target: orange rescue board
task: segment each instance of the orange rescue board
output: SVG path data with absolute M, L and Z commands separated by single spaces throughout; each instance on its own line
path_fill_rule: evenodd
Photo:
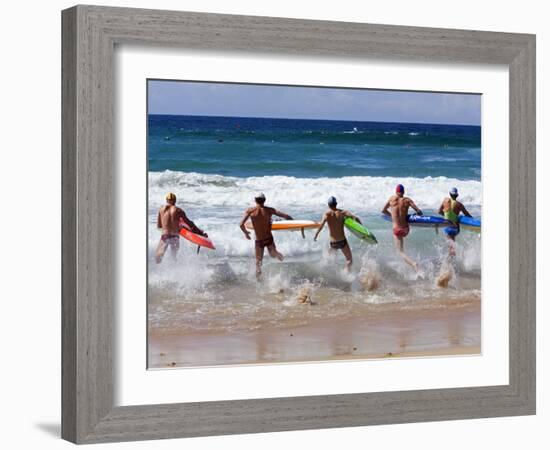
M 309 220 L 282 220 L 278 221 L 273 221 L 271 228 L 273 230 L 280 230 L 297 231 L 307 229 L 314 229 L 319 228 L 320 224 L 316 222 Z M 252 230 L 253 226 L 251 221 L 247 221 L 245 225 L 247 229 Z

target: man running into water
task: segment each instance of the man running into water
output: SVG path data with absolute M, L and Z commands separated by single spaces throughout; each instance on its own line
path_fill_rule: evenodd
M 256 277 L 259 279 L 262 272 L 262 265 L 264 253 L 266 247 L 269 253 L 272 258 L 276 258 L 280 261 L 283 261 L 284 257 L 281 253 L 277 251 L 271 229 L 272 220 L 272 216 L 275 215 L 291 221 L 292 217 L 271 207 L 265 206 L 265 202 L 266 198 L 264 194 L 260 193 L 255 198 L 256 206 L 247 209 L 239 226 L 245 235 L 246 239 L 251 240 L 250 234 L 245 225 L 250 217 L 255 234 Z
M 166 197 L 167 204 L 160 208 L 157 219 L 157 228 L 162 229 L 162 234 L 156 252 L 156 263 L 159 264 L 162 260 L 169 246 L 171 250 L 171 256 L 175 261 L 179 246 L 179 231 L 182 226 L 189 228 L 194 233 L 207 237 L 209 236 L 197 227 L 186 215 L 184 211 L 180 208 L 175 206 L 176 200 L 175 194 L 169 193 Z
M 348 211 L 342 210 L 337 208 L 337 201 L 335 197 L 331 196 L 328 200 L 328 204 L 329 210 L 325 212 L 322 218 L 321 224 L 314 237 L 315 242 L 316 241 L 325 224 L 328 224 L 330 239 L 330 247 L 331 251 L 341 250 L 346 259 L 346 270 L 350 271 L 352 264 L 352 253 L 344 233 L 344 222 L 347 217 L 349 217 L 360 223 L 361 223 L 360 219 Z
M 449 256 L 456 256 L 455 241 L 456 236 L 460 233 L 459 218 L 460 213 L 462 213 L 468 217 L 472 217 L 463 204 L 457 200 L 458 195 L 458 191 L 456 187 L 453 187 L 449 193 L 450 198 L 446 197 L 443 201 L 439 209 L 439 214 L 443 215 L 446 219 L 453 224 L 443 229 L 446 235 L 449 243 Z
M 382 211 L 383 214 L 392 217 L 394 241 L 397 249 L 404 261 L 418 271 L 418 264 L 404 253 L 404 238 L 408 235 L 410 230 L 408 222 L 408 212 L 409 208 L 413 208 L 419 216 L 424 214 L 422 212 L 410 198 L 404 196 L 404 186 L 399 183 L 396 187 L 396 193 L 389 198 Z M 391 212 L 387 209 L 391 207 Z

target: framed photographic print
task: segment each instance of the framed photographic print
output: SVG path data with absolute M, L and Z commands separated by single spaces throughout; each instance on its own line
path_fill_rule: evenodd
M 530 35 L 83 6 L 63 11 L 63 438 L 79 443 L 199 436 L 527 414 L 535 412 L 535 218 L 534 214 L 535 114 L 535 38 Z
M 148 368 L 374 358 L 384 357 L 481 353 L 481 94 L 468 94 L 156 80 L 148 80 L 148 273 Z M 280 262 L 271 265 L 264 257 Z

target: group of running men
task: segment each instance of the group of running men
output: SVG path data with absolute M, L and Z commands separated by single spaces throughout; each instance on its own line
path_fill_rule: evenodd
M 285 257 L 277 250 L 271 228 L 273 215 L 292 221 L 292 216 L 265 205 L 266 197 L 261 193 L 255 196 L 255 206 L 247 209 L 240 223 L 240 227 L 247 239 L 251 241 L 251 234 L 246 227 L 247 220 L 251 221 L 255 236 L 256 274 L 260 278 L 265 248 L 272 257 L 282 261 Z M 166 197 L 166 204 L 161 207 L 158 214 L 157 227 L 163 231 L 156 252 L 156 262 L 160 263 L 169 246 L 174 259 L 179 249 L 179 231 L 182 226 L 186 226 L 194 233 L 207 237 L 209 236 L 190 220 L 182 209 L 176 206 L 176 196 L 170 192 Z M 395 194 L 390 197 L 382 209 L 383 214 L 391 217 L 393 225 L 393 235 L 396 248 L 403 260 L 417 271 L 419 265 L 404 252 L 404 239 L 410 232 L 408 219 L 409 209 L 413 209 L 418 215 L 424 215 L 412 199 L 404 196 L 405 190 L 403 185 L 397 184 Z M 328 200 L 328 209 L 324 214 L 319 227 L 314 237 L 315 242 L 326 223 L 329 229 L 331 251 L 341 250 L 346 260 L 346 267 L 349 271 L 353 262 L 352 253 L 344 232 L 344 220 L 349 217 L 360 223 L 360 219 L 349 211 L 337 208 L 337 199 L 332 196 Z M 444 228 L 449 244 L 449 256 L 455 256 L 455 237 L 460 233 L 459 215 L 471 216 L 462 203 L 457 200 L 458 196 L 458 188 L 452 188 L 449 193 L 449 197 L 444 198 L 438 212 L 449 221 L 449 225 Z

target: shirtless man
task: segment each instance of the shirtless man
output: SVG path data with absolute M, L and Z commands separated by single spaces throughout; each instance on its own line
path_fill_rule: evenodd
M 179 246 L 179 231 L 182 226 L 186 226 L 194 233 L 207 237 L 209 236 L 197 227 L 186 215 L 184 211 L 180 208 L 175 206 L 176 200 L 175 194 L 169 193 L 166 197 L 167 204 L 160 208 L 157 219 L 157 228 L 162 230 L 162 234 L 156 252 L 156 263 L 159 264 L 162 260 L 169 246 L 171 250 L 171 256 L 175 261 Z
M 417 271 L 418 271 L 418 264 L 404 253 L 404 238 L 409 234 L 408 213 L 409 208 L 413 208 L 419 216 L 424 214 L 421 211 L 410 198 L 404 196 L 404 189 L 403 185 L 399 184 L 396 187 L 396 193 L 389 198 L 382 211 L 382 214 L 392 217 L 394 242 L 399 253 L 403 260 Z M 387 209 L 391 208 L 391 212 Z
M 351 217 L 358 222 L 361 223 L 360 219 L 348 211 L 342 210 L 337 208 L 337 201 L 335 197 L 331 196 L 328 200 L 328 204 L 329 210 L 325 212 L 322 218 L 320 226 L 313 239 L 316 241 L 325 224 L 328 224 L 330 240 L 330 248 L 331 252 L 338 250 L 341 250 L 346 259 L 346 270 L 350 271 L 352 264 L 352 253 L 344 233 L 344 221 L 347 217 Z
M 447 237 L 449 244 L 449 256 L 456 256 L 455 241 L 456 236 L 460 233 L 459 218 L 460 213 L 461 213 L 468 217 L 472 217 L 461 202 L 457 201 L 458 191 L 456 187 L 453 187 L 449 193 L 450 198 L 446 197 L 443 201 L 438 212 L 453 224 L 443 229 Z
M 245 225 L 250 217 L 255 233 L 256 278 L 259 279 L 261 275 L 261 271 L 264 253 L 266 247 L 270 256 L 283 262 L 284 257 L 281 253 L 277 251 L 271 229 L 272 219 L 273 214 L 288 220 L 292 220 L 292 217 L 271 207 L 265 206 L 265 202 L 266 198 L 264 194 L 260 193 L 255 198 L 256 206 L 247 209 L 239 226 L 245 235 L 246 239 L 251 240 L 250 234 Z

